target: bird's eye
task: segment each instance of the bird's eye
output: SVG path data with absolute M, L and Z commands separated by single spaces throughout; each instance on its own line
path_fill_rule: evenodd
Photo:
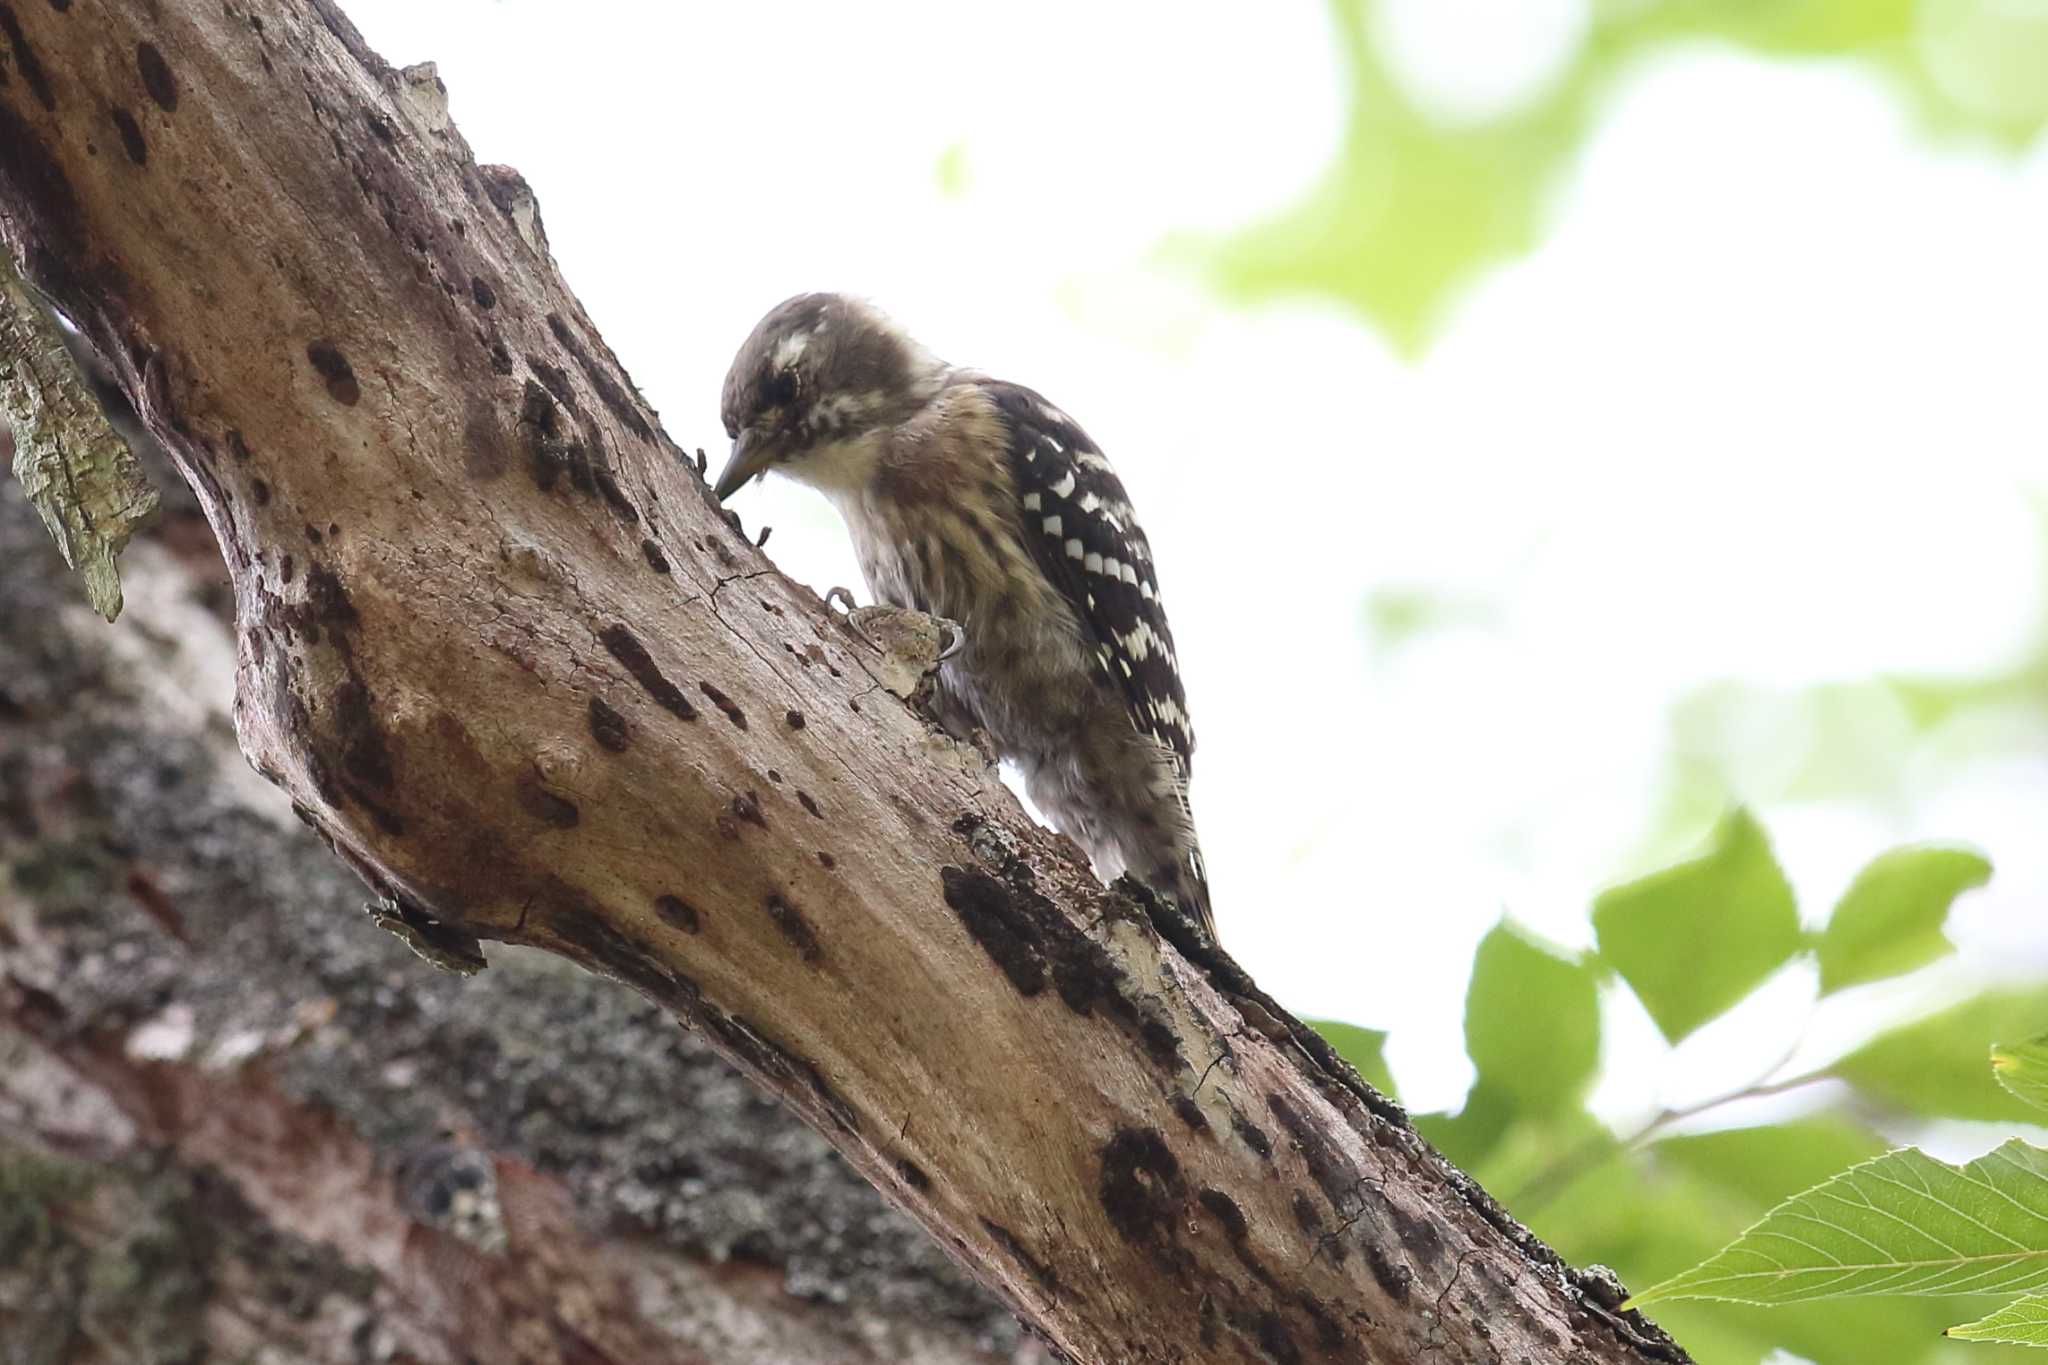
M 797 386 L 793 374 L 787 370 L 777 370 L 771 372 L 763 378 L 759 387 L 758 405 L 763 409 L 783 407 L 795 399 Z

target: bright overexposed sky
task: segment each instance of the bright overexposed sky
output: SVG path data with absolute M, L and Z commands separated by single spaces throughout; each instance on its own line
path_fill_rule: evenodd
M 1774 64 L 1703 46 L 1633 71 L 1608 103 L 1541 248 L 1469 290 L 1430 350 L 1407 362 L 1355 316 L 1308 304 L 1233 310 L 1155 251 L 1169 233 L 1225 230 L 1283 208 L 1336 153 L 1345 103 L 1323 6 L 1198 3 L 983 5 L 548 5 L 529 0 L 349 0 L 346 9 L 389 61 L 438 61 L 458 124 L 481 160 L 515 164 L 533 185 L 566 277 L 678 442 L 722 455 L 717 391 L 733 350 L 763 311 L 795 291 L 825 288 L 869 295 L 943 356 L 1037 387 L 1083 422 L 1121 470 L 1154 546 L 1199 737 L 1194 796 L 1223 937 L 1263 984 L 1297 1010 L 1392 1029 L 1395 1076 L 1415 1108 L 1455 1106 L 1468 1080 L 1458 1029 L 1472 944 L 1505 911 L 1564 945 L 1584 944 L 1592 894 L 1637 871 L 1670 779 L 1673 702 L 1714 681 L 1771 691 L 1887 673 L 1976 675 L 2021 658 L 2044 617 L 2041 522 L 2021 493 L 2048 483 L 2048 150 L 2015 157 L 1926 138 L 1870 73 L 1836 64 Z M 1719 755 L 1763 817 L 1809 913 L 1822 912 L 1863 860 L 1907 838 L 1960 838 L 1992 854 L 1998 877 L 1957 912 L 1965 970 L 2048 969 L 2048 742 L 2040 710 L 1921 741 L 1892 803 L 1775 799 L 1779 778 L 1811 741 L 1812 722 L 1793 701 Z M 1391 4 L 1380 36 L 1433 107 L 1472 118 L 1511 109 L 1568 59 L 1583 30 L 1584 0 L 1531 2 L 1504 28 L 1445 20 L 1459 4 Z M 818 587 L 861 584 L 842 530 L 822 498 L 773 480 L 736 504 L 787 572 Z M 1369 594 L 1415 589 L 1462 604 L 1450 626 L 1380 648 L 1365 629 Z M 1876 695 L 1851 717 L 1878 746 L 1905 742 L 1895 704 Z M 1609 1053 L 1655 1057 L 1648 1021 L 1617 1007 Z M 1776 1054 L 1735 1029 L 1701 1077 Z M 1655 1078 L 1602 1090 L 1610 1113 L 1649 1104 Z M 1797 981 L 1778 991 L 1793 1026 L 1804 1016 Z

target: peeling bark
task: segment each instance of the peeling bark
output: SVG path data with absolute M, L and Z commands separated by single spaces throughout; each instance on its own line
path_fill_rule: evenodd
M 1081 1361 L 1678 1361 L 1683 1354 L 1635 1315 L 1621 1315 L 1427 1147 L 1386 1103 L 1221 955 L 1189 944 L 1130 887 L 1104 891 L 1069 845 L 1031 824 L 987 768 L 877 682 L 875 654 L 740 535 L 646 408 L 555 270 L 534 200 L 512 172 L 474 165 L 428 74 L 391 72 L 326 0 L 253 7 L 31 4 L 2 7 L 10 79 L 0 89 L 0 236 L 28 276 L 98 343 L 201 501 L 232 576 L 237 626 L 236 722 L 244 751 L 411 931 L 461 956 L 472 942 L 533 945 L 634 987 L 779 1096 L 1060 1350 Z M 665 278 L 687 304 L 688 243 Z

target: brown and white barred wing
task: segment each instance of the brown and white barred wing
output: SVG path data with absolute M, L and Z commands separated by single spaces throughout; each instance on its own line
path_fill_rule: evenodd
M 1124 695 L 1134 727 L 1172 749 L 1184 781 L 1195 749 L 1182 681 L 1147 542 L 1122 485 L 1108 462 L 1077 424 L 1030 389 L 988 380 L 983 387 L 1008 426 L 1008 458 L 1021 508 L 1024 537 L 1045 576 L 1060 589 L 1091 634 L 1097 663 Z

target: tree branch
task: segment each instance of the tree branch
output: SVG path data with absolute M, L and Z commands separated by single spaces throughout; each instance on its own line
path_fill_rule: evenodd
M 558 275 L 532 199 L 512 173 L 477 167 L 447 119 L 432 72 L 393 73 L 325 0 L 243 7 L 18 2 L 0 10 L 10 60 L 0 96 L 0 234 L 28 277 L 93 337 L 197 494 L 228 561 L 238 620 L 237 724 L 244 750 L 426 946 L 461 957 L 474 941 L 532 944 L 626 983 L 679 1017 L 818 1128 L 861 1172 L 1065 1352 L 1081 1360 L 1674 1361 L 1684 1356 L 1640 1319 L 1616 1313 L 1415 1136 L 1403 1118 L 1223 958 L 1169 943 L 1138 896 L 1102 890 L 1069 846 L 1031 823 L 985 766 L 872 681 L 873 655 L 737 533 L 659 427 Z

